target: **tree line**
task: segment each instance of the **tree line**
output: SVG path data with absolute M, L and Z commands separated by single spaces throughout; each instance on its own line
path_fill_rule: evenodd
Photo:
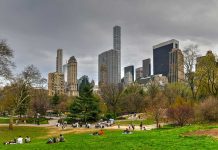
M 64 95 L 55 95 L 49 98 L 45 85 L 47 81 L 41 75 L 40 71 L 33 65 L 29 65 L 20 73 L 16 75 L 11 72 L 15 66 L 12 60 L 13 58 L 13 51 L 8 45 L 6 41 L 0 41 L 0 76 L 2 81 L 9 81 L 9 83 L 0 90 L 0 109 L 1 113 L 8 112 L 10 116 L 10 123 L 9 128 L 13 129 L 13 118 L 15 115 L 24 116 L 22 115 L 34 116 L 38 113 L 44 116 L 49 109 L 58 114 L 67 113 L 68 117 L 72 121 L 94 122 L 100 119 L 113 118 L 124 114 L 137 113 L 143 113 L 150 114 L 154 119 L 158 128 L 160 121 L 169 121 L 181 126 L 191 122 L 218 121 L 218 65 L 215 54 L 210 51 L 203 57 L 198 57 L 198 45 L 189 45 L 183 52 L 184 56 L 185 78 L 184 82 L 172 83 L 162 86 L 157 81 L 152 80 L 145 86 L 134 83 L 124 87 L 120 85 L 110 84 L 101 85 L 99 92 L 94 92 L 94 85 L 88 78 L 82 78 L 82 82 L 79 88 L 79 97 L 68 97 Z

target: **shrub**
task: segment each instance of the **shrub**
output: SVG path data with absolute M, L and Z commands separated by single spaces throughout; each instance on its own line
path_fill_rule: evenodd
M 216 98 L 210 97 L 208 98 L 201 103 L 200 103 L 199 107 L 200 119 L 203 121 L 210 121 L 208 122 L 218 121 L 218 100 Z
M 171 119 L 176 122 L 177 125 L 182 126 L 190 122 L 191 120 L 194 116 L 194 111 L 192 105 L 188 102 L 181 98 L 177 98 L 177 100 L 168 108 L 167 112 L 167 116 Z

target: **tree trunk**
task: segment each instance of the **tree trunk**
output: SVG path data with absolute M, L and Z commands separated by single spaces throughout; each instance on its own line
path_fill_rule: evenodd
M 14 118 L 13 117 L 15 113 L 15 112 L 16 111 L 12 110 L 9 123 L 9 130 L 13 130 L 13 120 Z
M 157 113 L 155 117 L 156 123 L 156 128 L 159 128 L 159 118 Z

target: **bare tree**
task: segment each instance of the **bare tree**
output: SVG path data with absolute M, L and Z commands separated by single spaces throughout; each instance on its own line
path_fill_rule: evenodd
M 27 66 L 21 74 L 13 78 L 12 82 L 11 80 L 11 85 L 9 89 L 11 92 L 12 98 L 9 100 L 12 101 L 12 102 L 10 106 L 10 118 L 9 129 L 13 129 L 13 118 L 17 111 L 23 111 L 25 112 L 30 101 L 31 94 L 30 90 L 40 83 L 43 80 L 39 71 L 35 66 L 31 65 L 29 66 Z
M 41 115 L 45 115 L 47 110 L 48 110 L 49 106 L 49 100 L 47 92 L 45 89 L 39 88 L 41 89 L 32 89 L 31 92 L 31 96 L 32 100 L 31 101 L 31 105 L 30 107 L 31 109 L 34 113 L 35 114 L 39 113 Z
M 198 45 L 191 44 L 187 46 L 183 52 L 184 56 L 184 61 L 185 73 L 186 81 L 188 84 L 191 90 L 193 99 L 196 99 L 197 94 L 198 90 L 196 90 L 195 85 L 195 75 L 194 70 L 198 55 L 199 49 L 198 50 Z
M 128 85 L 125 89 L 123 93 L 122 103 L 121 108 L 123 108 L 123 112 L 134 113 L 132 112 L 136 113 L 136 112 L 138 113 L 143 111 L 145 107 L 145 94 L 143 89 L 140 85 L 136 84 L 130 84 L 132 85 Z
M 122 93 L 123 89 L 118 85 L 112 84 L 108 84 L 106 85 L 102 85 L 101 88 L 101 96 L 108 106 L 110 111 L 111 110 L 113 113 L 115 117 L 116 115 L 118 110 L 118 106 L 121 100 Z
M 149 109 L 152 113 L 154 118 L 155 119 L 157 128 L 159 128 L 159 124 L 160 120 L 164 113 L 166 104 L 166 99 L 163 93 L 160 88 L 160 86 L 157 82 L 153 81 L 151 82 L 150 83 L 147 88 L 147 98 L 146 98 L 148 103 Z
M 11 59 L 13 58 L 13 50 L 10 48 L 5 40 L 1 40 L 0 43 L 0 77 L 2 77 L 8 79 L 12 76 L 12 70 L 11 70 L 14 66 L 15 68 L 15 66 Z

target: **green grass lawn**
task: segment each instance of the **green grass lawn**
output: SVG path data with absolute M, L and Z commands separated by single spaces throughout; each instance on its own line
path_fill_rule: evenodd
M 50 145 L 46 144 L 47 139 L 42 139 L 36 138 L 47 134 L 47 130 L 45 128 L 29 127 L 17 127 L 12 131 L 8 131 L 6 127 L 0 127 L 0 142 L 2 143 L 5 139 L 9 139 L 19 135 L 24 136 L 29 135 L 32 139 L 32 143 L 28 144 L 16 145 L 0 145 L 0 149 L 7 150 L 64 150 L 62 149 L 70 150 L 68 149 L 77 150 L 102 150 L 106 149 L 111 150 L 166 150 L 178 150 L 182 149 L 187 150 L 204 150 L 208 149 L 210 150 L 214 150 L 218 149 L 218 140 L 211 137 L 201 136 L 191 136 L 189 137 L 181 135 L 184 133 L 197 130 L 202 129 L 218 128 L 218 126 L 202 125 L 193 125 L 180 128 L 165 127 L 161 129 L 149 131 L 138 131 L 128 135 L 122 134 L 122 131 L 114 131 L 106 130 L 105 135 L 101 136 L 93 136 L 88 133 L 78 134 L 72 134 L 64 135 L 66 140 L 67 141 L 63 143 L 51 144 Z
M 0 117 L 0 124 L 8 124 L 10 120 L 8 117 Z M 40 124 L 48 124 L 48 120 L 47 119 L 42 119 L 40 120 Z M 31 121 L 29 122 L 30 124 L 35 124 L 33 120 L 35 119 L 31 118 Z M 17 119 L 17 118 L 14 118 L 14 124 Z M 28 123 L 28 122 L 27 123 Z
M 117 124 L 122 125 L 129 125 L 133 123 L 135 125 L 140 125 L 141 121 L 142 122 L 144 126 L 145 125 L 155 124 L 154 120 L 151 118 L 150 119 L 142 120 L 117 120 L 116 119 L 115 124 L 119 125 Z
M 4 124 L 9 123 L 9 118 L 4 117 L 0 117 L 0 124 Z

